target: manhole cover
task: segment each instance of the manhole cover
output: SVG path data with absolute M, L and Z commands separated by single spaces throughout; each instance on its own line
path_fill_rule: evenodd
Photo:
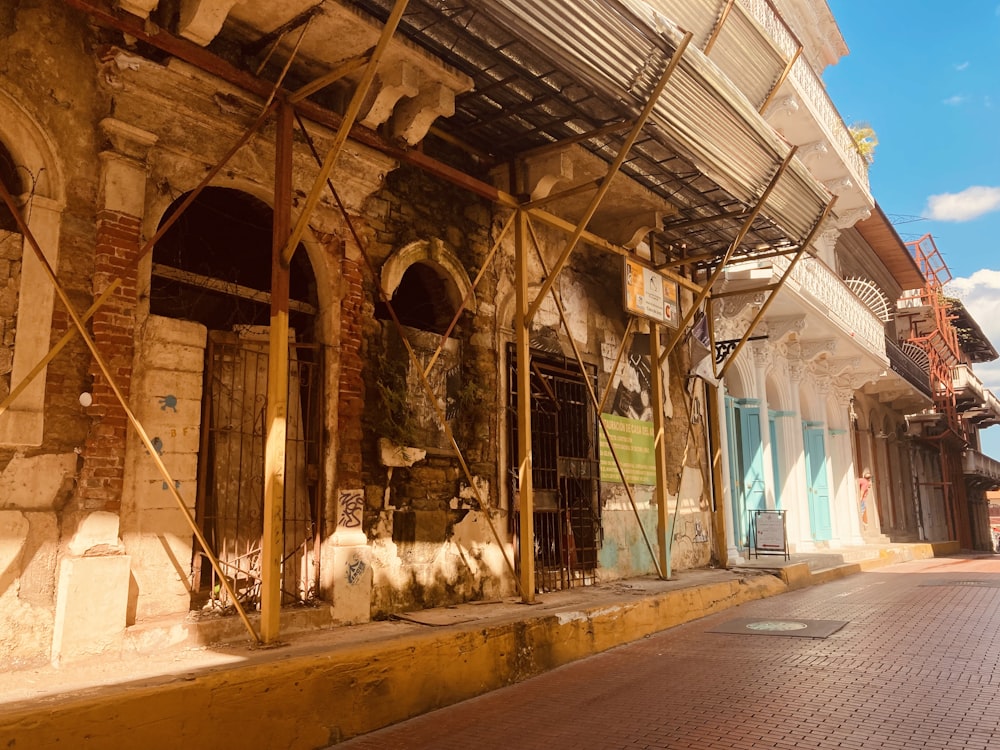
M 746 624 L 746 627 L 751 630 L 762 631 L 792 631 L 806 629 L 809 625 L 803 622 L 789 621 L 759 621 Z
M 847 621 L 821 620 L 792 620 L 780 619 L 768 620 L 752 618 L 736 618 L 710 628 L 705 632 L 752 635 L 792 636 L 818 638 L 826 638 L 839 630 L 845 625 Z

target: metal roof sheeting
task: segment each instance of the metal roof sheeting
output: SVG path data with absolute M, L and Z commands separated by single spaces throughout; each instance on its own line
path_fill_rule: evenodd
M 538 3 L 531 0 L 469 0 L 485 14 L 493 16 L 559 68 L 577 73 L 603 94 L 639 106 L 683 38 L 682 29 L 643 0 L 577 0 L 573 3 Z M 759 115 L 754 106 L 715 63 L 698 50 L 689 46 L 661 97 L 650 120 L 651 129 L 669 138 L 669 144 L 703 173 L 745 205 L 754 205 L 790 148 Z M 777 186 L 763 212 L 795 242 L 805 238 L 830 199 L 827 190 L 795 159 Z

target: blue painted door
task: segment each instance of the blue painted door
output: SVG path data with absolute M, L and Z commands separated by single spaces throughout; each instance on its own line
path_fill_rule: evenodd
M 804 427 L 804 441 L 806 465 L 808 502 L 811 533 L 814 541 L 829 541 L 832 537 L 829 488 L 827 480 L 827 473 L 824 431 L 821 426 L 816 426 L 806 423 Z
M 748 511 L 766 508 L 759 407 L 757 401 L 727 399 L 727 423 L 730 454 L 730 472 L 733 503 L 732 507 L 734 536 L 737 546 L 746 547 L 749 543 L 748 534 L 749 526 Z

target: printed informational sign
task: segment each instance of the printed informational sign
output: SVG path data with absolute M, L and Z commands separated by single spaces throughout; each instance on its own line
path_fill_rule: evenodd
M 679 288 L 677 283 L 669 280 L 660 274 L 629 258 L 624 258 L 624 267 L 625 308 L 627 312 L 645 317 L 668 326 L 676 328 L 680 317 L 679 300 Z
M 751 517 L 754 540 L 753 550 L 757 555 L 764 554 L 770 555 L 775 554 L 783 555 L 788 559 L 787 539 L 785 521 L 785 510 L 752 510 Z
M 602 416 L 628 484 L 656 485 L 653 423 L 607 414 Z M 622 483 L 622 479 L 602 431 L 600 443 L 600 478 L 602 482 Z

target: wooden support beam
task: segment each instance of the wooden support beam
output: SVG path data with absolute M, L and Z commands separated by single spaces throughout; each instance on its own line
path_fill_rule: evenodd
M 542 301 L 549 291 L 563 269 L 613 182 L 614 176 L 618 173 L 656 105 L 662 92 L 680 61 L 692 37 L 691 32 L 687 32 L 678 46 L 660 78 L 654 87 L 615 159 L 610 166 L 608 174 L 593 197 L 561 254 L 528 310 L 528 322 L 533 319 Z
M 790 73 L 795 63 L 801 55 L 803 48 L 800 43 L 783 70 L 778 79 L 772 87 L 759 109 L 759 113 L 763 115 L 765 111 L 777 94 L 780 88 Z
M 83 321 L 60 283 L 54 270 L 24 220 L 16 203 L 5 185 L 0 180 L 0 197 L 7 206 L 18 225 L 19 230 L 37 258 L 78 333 L 89 350 L 108 386 L 119 403 L 127 419 L 155 465 L 167 489 L 220 578 L 220 583 L 230 598 L 237 612 L 254 641 L 259 643 L 260 639 L 245 612 L 219 560 L 211 550 L 199 526 L 191 514 L 174 481 L 141 423 L 135 415 L 117 384 L 113 373 L 88 332 Z
M 677 328 L 661 354 L 661 359 L 665 360 L 679 341 L 685 335 L 687 327 L 719 277 L 733 254 L 751 228 L 753 223 L 764 207 L 768 198 L 791 163 L 798 148 L 793 146 L 789 151 L 756 204 L 747 216 L 741 228 L 735 236 L 723 258 L 689 308 L 688 312 L 684 314 Z
M 529 294 L 529 267 L 526 248 L 527 216 L 523 211 L 518 211 L 515 221 L 515 288 L 516 298 L 515 331 L 517 392 L 518 467 L 520 576 L 522 599 L 526 604 L 535 601 L 535 571 L 533 526 L 534 516 L 532 463 L 531 414 L 530 319 L 528 314 Z
M 769 285 L 774 287 L 749 325 L 747 329 L 723 366 L 718 376 L 719 380 L 723 378 L 741 350 L 750 338 L 780 290 L 784 286 L 801 257 L 806 253 L 809 246 L 829 215 L 836 201 L 835 195 L 826 206 L 820 216 L 814 224 L 809 234 L 803 242 L 799 250 L 792 259 L 777 284 Z
M 656 479 L 655 498 L 657 505 L 657 537 L 660 571 L 667 571 L 666 578 L 670 579 L 670 538 L 668 534 L 668 493 L 667 458 L 665 432 L 663 380 L 661 370 L 663 365 L 660 360 L 660 327 L 656 322 L 650 321 L 650 354 L 652 367 L 651 382 L 654 434 L 654 452 Z
M 348 75 L 371 61 L 374 51 L 374 47 L 368 49 L 362 54 L 341 62 L 332 70 L 298 89 L 287 97 L 288 102 L 294 104 L 306 98 Z
M 285 247 L 291 226 L 294 109 L 282 100 L 279 104 L 276 135 L 274 205 L 272 239 L 271 309 L 269 335 L 264 481 L 263 534 L 261 558 L 261 637 L 266 644 L 278 640 L 280 625 L 282 565 L 284 554 L 284 496 L 286 456 L 289 349 L 289 323 L 288 319 L 290 274 L 289 266 L 282 262 L 282 251 Z
M 281 260 L 284 265 L 288 265 L 305 231 L 343 148 L 360 112 L 361 107 L 373 81 L 379 65 L 388 48 L 408 3 L 408 0 L 397 0 L 384 27 L 366 68 L 354 92 L 328 153 L 308 195 L 282 254 Z
M 728 0 L 712 31 L 703 51 L 706 56 L 709 55 L 720 34 L 723 27 L 734 6 L 735 0 Z
M 624 469 L 620 462 L 617 451 L 603 416 L 603 406 L 599 405 L 592 383 L 586 375 L 585 363 L 570 329 L 567 316 L 559 296 L 554 289 L 550 292 L 557 308 L 561 322 L 578 364 L 591 402 L 595 406 L 599 426 L 606 441 L 642 536 L 659 577 L 663 579 L 662 568 L 657 562 L 657 555 L 653 548 L 639 512 L 632 489 L 628 483 Z M 537 259 L 545 274 L 549 273 L 541 253 L 541 246 L 533 229 L 529 224 Z M 609 380 L 609 389 L 625 346 L 625 341 L 623 340 L 612 376 Z M 557 400 L 556 395 L 550 391 L 550 399 Z

